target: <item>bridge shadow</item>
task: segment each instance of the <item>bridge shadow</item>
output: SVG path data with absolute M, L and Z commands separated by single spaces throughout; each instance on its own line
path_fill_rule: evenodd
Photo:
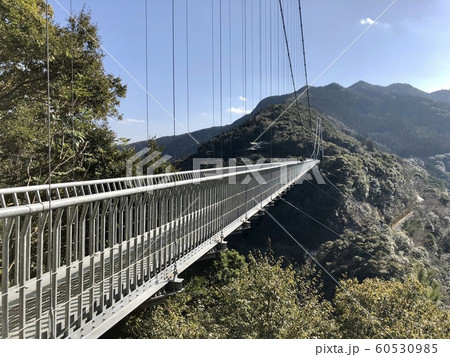
M 256 220 L 252 220 L 251 229 L 243 231 L 241 235 L 232 235 L 227 239 L 229 248 L 234 249 L 245 255 L 254 250 L 266 251 L 271 250 L 275 256 L 282 256 L 299 264 L 305 263 L 305 253 L 269 216 L 265 215 Z M 321 225 L 295 210 L 280 199 L 269 210 L 270 214 L 285 227 L 292 236 L 310 252 L 316 251 L 322 243 L 336 239 L 335 235 Z M 285 199 L 309 215 L 325 223 L 332 217 L 338 203 L 315 186 L 305 183 L 297 185 L 285 195 Z

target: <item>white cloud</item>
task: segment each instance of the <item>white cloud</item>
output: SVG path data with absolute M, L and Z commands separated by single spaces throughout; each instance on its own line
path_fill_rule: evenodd
M 360 19 L 360 24 L 363 25 L 372 25 L 376 23 L 375 21 L 368 17 L 369 18 L 364 19 Z
M 129 118 L 124 119 L 125 122 L 130 123 L 136 123 L 141 124 L 146 123 L 146 121 L 137 119 Z
M 388 29 L 392 26 L 390 24 L 377 21 L 374 20 L 369 17 L 368 18 L 362 19 L 360 19 L 359 23 L 362 25 L 366 25 L 371 26 L 373 25 L 382 28 Z
M 118 120 L 113 118 L 110 118 L 110 120 L 122 125 L 137 124 L 143 124 L 147 122 L 144 120 L 130 118 L 126 118 L 122 120 Z
M 244 108 L 240 108 L 232 107 L 225 110 L 228 112 L 232 112 L 230 113 L 241 115 L 246 114 L 248 114 L 252 111 L 248 110 L 246 112 Z
M 239 96 L 240 100 L 244 102 L 248 101 L 247 100 L 245 97 Z

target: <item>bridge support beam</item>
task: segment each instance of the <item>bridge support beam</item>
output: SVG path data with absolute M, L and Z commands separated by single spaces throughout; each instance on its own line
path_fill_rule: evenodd
M 199 259 L 198 261 L 203 261 L 217 258 L 217 257 L 219 253 L 228 249 L 227 244 L 227 242 L 223 241 L 221 242 L 219 242 L 214 248 Z

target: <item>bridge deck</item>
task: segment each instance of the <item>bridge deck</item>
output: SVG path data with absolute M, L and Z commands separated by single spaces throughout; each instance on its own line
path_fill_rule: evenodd
M 98 337 L 145 301 L 163 289 L 166 284 L 209 251 L 251 217 L 276 198 L 316 165 L 318 161 L 308 160 L 304 162 L 290 162 L 252 166 L 238 169 L 203 170 L 155 176 L 55 185 L 50 191 L 46 186 L 0 190 L 0 231 L 3 267 L 9 266 L 1 272 L 2 296 L 0 302 L 0 328 L 3 338 L 67 338 Z M 40 198 L 52 196 L 52 202 Z

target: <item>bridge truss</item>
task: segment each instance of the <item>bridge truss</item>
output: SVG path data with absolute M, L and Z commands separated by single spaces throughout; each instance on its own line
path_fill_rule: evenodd
M 2 263 L 1 278 L 0 327 L 2 338 L 95 338 L 100 336 L 129 313 L 174 281 L 180 273 L 211 250 L 265 206 L 282 194 L 319 162 L 311 159 L 301 162 L 294 161 L 248 166 L 200 170 L 147 176 L 58 184 L 22 187 L 0 190 L 0 238 Z

